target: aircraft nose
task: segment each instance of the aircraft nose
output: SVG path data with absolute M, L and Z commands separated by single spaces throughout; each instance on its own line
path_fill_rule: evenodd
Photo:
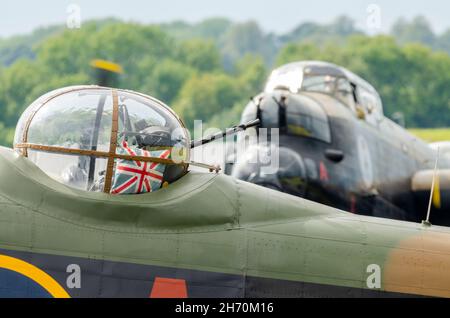
M 294 195 L 304 197 L 306 190 L 308 179 L 304 161 L 300 154 L 290 149 L 271 144 L 260 144 L 249 147 L 243 157 L 238 159 L 232 171 L 232 176 L 238 179 Z

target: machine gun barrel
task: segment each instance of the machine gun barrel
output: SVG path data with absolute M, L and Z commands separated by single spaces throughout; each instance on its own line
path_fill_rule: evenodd
M 203 145 L 218 139 L 224 138 L 225 136 L 234 134 L 241 131 L 244 131 L 249 128 L 252 127 L 256 126 L 260 124 L 260 120 L 259 119 L 255 119 L 246 123 L 235 126 L 228 128 L 225 130 L 198 140 L 192 140 L 191 143 L 191 148 L 194 148 L 198 146 Z

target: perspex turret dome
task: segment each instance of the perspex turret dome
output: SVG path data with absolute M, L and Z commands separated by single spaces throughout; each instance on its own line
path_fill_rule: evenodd
M 95 86 L 72 86 L 50 92 L 40 97 L 25 110 L 18 122 L 14 140 L 14 148 L 22 155 L 27 157 L 50 176 L 60 182 L 76 188 L 91 191 L 102 191 L 108 193 L 140 193 L 153 191 L 165 184 L 169 184 L 185 174 L 188 166 L 190 141 L 189 134 L 180 118 L 167 106 L 152 97 L 131 91 Z

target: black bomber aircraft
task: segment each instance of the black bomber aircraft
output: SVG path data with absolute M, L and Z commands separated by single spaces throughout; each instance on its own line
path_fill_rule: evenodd
M 287 64 L 274 70 L 267 81 L 264 92 L 251 99 L 242 115 L 242 123 L 259 118 L 262 128 L 278 128 L 279 140 L 279 170 L 274 174 L 261 173 L 263 165 L 249 160 L 274 150 L 263 144 L 254 144 L 246 148 L 246 156 L 227 166 L 226 172 L 240 179 L 295 195 L 355 213 L 403 220 L 418 221 L 425 219 L 429 202 L 432 206 L 430 222 L 442 225 L 450 225 L 450 156 L 442 155 L 438 160 L 438 170 L 434 169 L 438 156 L 435 148 L 414 136 L 401 126 L 384 116 L 381 98 L 377 92 L 369 83 L 346 69 L 329 63 L 314 61 L 307 61 Z M 436 181 L 431 202 L 430 195 L 432 179 Z

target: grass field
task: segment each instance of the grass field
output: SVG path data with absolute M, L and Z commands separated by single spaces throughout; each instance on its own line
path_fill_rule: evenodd
M 435 129 L 409 129 L 410 132 L 420 138 L 424 140 L 429 142 L 444 141 L 450 141 L 450 128 L 437 128 Z

